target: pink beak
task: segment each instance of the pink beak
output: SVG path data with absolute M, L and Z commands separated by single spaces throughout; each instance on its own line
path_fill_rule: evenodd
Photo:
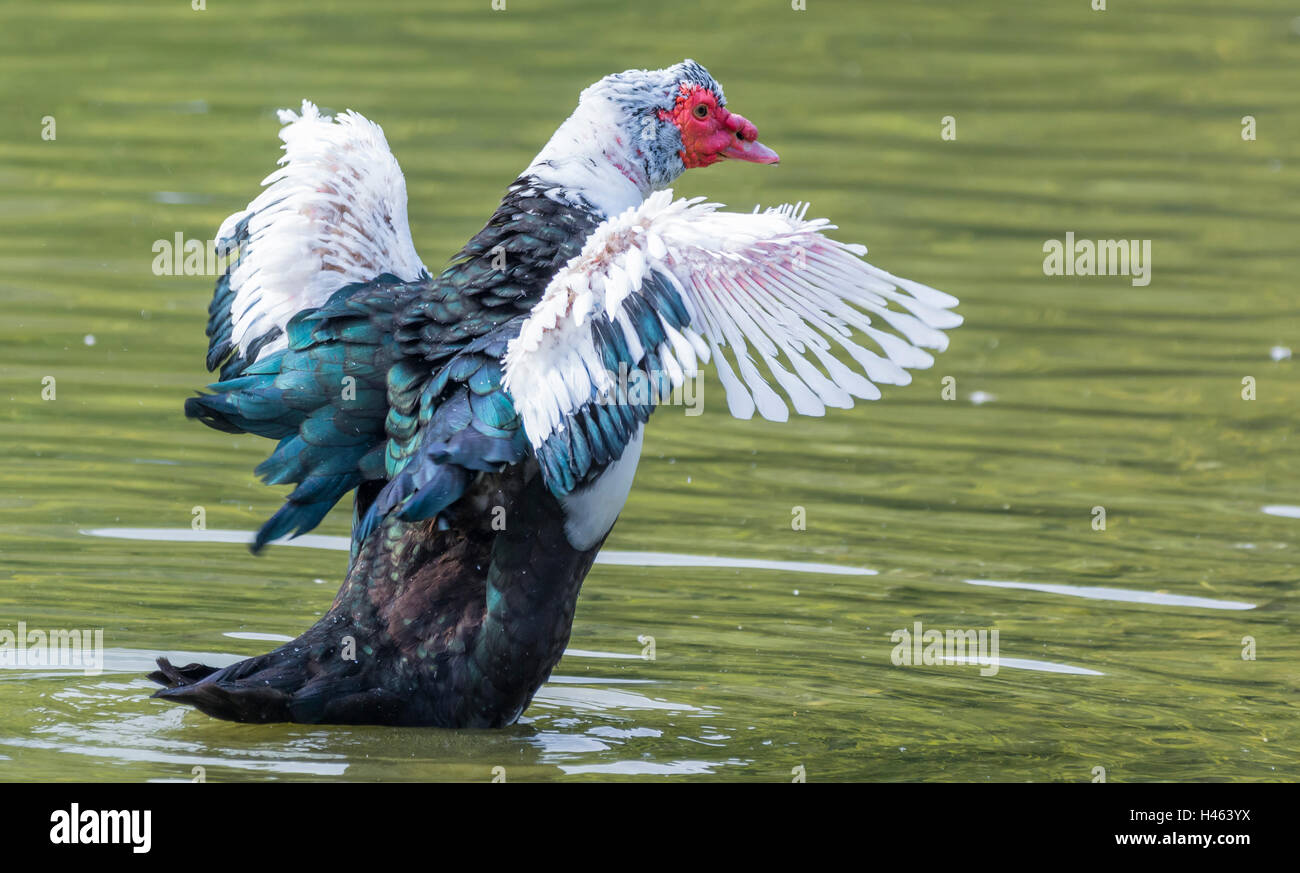
M 732 113 L 726 123 L 735 133 L 735 138 L 729 147 L 720 152 L 722 157 L 763 164 L 779 164 L 779 154 L 757 141 L 757 128 L 742 116 Z

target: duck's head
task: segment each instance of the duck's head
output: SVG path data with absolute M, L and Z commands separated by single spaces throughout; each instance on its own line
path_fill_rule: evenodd
M 564 162 L 579 156 L 585 161 L 609 164 L 645 193 L 667 187 L 687 169 L 707 166 L 728 159 L 773 165 L 779 161 L 778 153 L 758 142 L 755 124 L 728 109 L 722 87 L 703 66 L 689 59 L 661 70 L 631 70 L 607 76 L 582 91 L 578 107 L 535 161 Z
M 608 76 L 585 91 L 581 100 L 607 101 L 623 115 L 622 124 L 640 150 L 657 188 L 666 186 L 687 169 L 709 166 L 721 160 L 732 159 L 773 165 L 780 160 L 776 152 L 758 142 L 755 124 L 728 109 L 722 87 L 701 64 L 688 59 L 660 71 L 632 70 Z

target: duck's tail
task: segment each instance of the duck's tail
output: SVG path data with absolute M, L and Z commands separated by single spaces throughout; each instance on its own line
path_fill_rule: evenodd
M 165 686 L 152 696 L 192 705 L 210 716 L 224 719 L 245 722 L 269 722 L 289 720 L 288 695 L 276 688 L 251 688 L 217 678 L 211 681 L 203 681 L 223 670 L 195 662 L 178 668 L 165 658 L 158 658 L 159 669 L 149 674 L 149 679 Z
M 212 717 L 247 723 L 293 722 L 308 723 L 401 723 L 402 702 L 397 695 L 383 688 L 368 687 L 361 676 L 317 676 L 307 659 L 277 659 L 273 653 L 244 661 L 223 670 L 196 663 L 177 668 L 165 658 L 158 659 L 159 670 L 149 674 L 152 680 L 168 686 L 154 693 L 154 697 L 191 705 Z
M 259 723 L 276 722 L 324 723 L 402 722 L 401 701 L 395 690 L 385 687 L 393 676 L 371 659 L 364 663 L 351 654 L 349 641 L 362 637 L 349 622 L 333 610 L 316 625 L 294 641 L 268 653 L 220 669 L 196 663 L 178 667 L 159 657 L 158 668 L 148 678 L 165 686 L 152 696 L 190 705 L 211 716 L 232 721 Z
M 219 669 L 195 662 L 181 667 L 174 666 L 167 658 L 157 658 L 158 670 L 150 673 L 147 678 L 170 689 L 190 685 L 206 677 Z

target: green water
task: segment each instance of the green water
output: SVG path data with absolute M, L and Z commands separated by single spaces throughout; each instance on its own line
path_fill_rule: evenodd
M 502 766 L 508 781 L 619 778 L 749 780 L 831 779 L 1089 781 L 1100 766 L 1110 781 L 1300 779 L 1297 517 L 1263 507 L 1300 505 L 1299 363 L 1270 350 L 1300 346 L 1296 222 L 1300 215 L 1299 9 L 1289 3 L 1113 2 L 1105 13 L 1071 2 L 810 3 L 802 13 L 781 2 L 599 3 L 510 0 L 504 14 L 474 2 L 242 3 L 4 2 L 0 2 L 0 519 L 0 628 L 103 628 L 108 668 L 102 675 L 34 667 L 0 670 L 0 780 L 97 780 L 246 779 L 489 779 Z M 883 267 L 957 294 L 966 321 L 934 368 L 875 403 L 782 425 L 729 419 L 717 381 L 706 381 L 703 416 L 656 415 L 631 498 L 608 548 L 868 567 L 878 575 L 598 564 L 582 590 L 570 651 L 519 726 L 499 732 L 233 725 L 151 699 L 142 672 L 155 654 L 194 652 L 231 660 L 275 645 L 227 634 L 296 635 L 327 607 L 346 566 L 343 551 L 279 547 L 256 559 L 236 544 L 88 537 L 95 528 L 189 528 L 197 505 L 210 529 L 251 530 L 276 509 L 286 489 L 261 486 L 250 472 L 271 445 L 218 433 L 182 418 L 182 399 L 202 384 L 209 278 L 153 275 L 154 240 L 211 237 L 222 218 L 250 200 L 277 155 L 273 109 L 311 98 L 330 110 L 357 109 L 382 124 L 407 176 L 416 247 L 433 266 L 471 235 L 591 80 L 630 66 L 662 67 L 687 55 L 704 62 L 783 160 L 777 169 L 733 164 L 687 174 L 677 189 L 738 207 L 807 199 Z M 1151 240 L 1151 279 L 1044 276 L 1043 243 L 1072 231 L 1078 238 Z M 972 665 L 895 666 L 890 633 L 918 622 L 928 629 L 998 629 L 1003 667 L 992 677 Z M 349 513 L 338 510 L 318 533 L 345 536 Z M 966 579 L 1072 587 L 1064 590 L 970 585 Z M 1255 116 L 1257 140 L 1242 140 L 1244 115 Z M 940 138 L 943 116 L 956 119 L 956 140 Z M 42 140 L 43 117 L 54 116 L 57 139 Z

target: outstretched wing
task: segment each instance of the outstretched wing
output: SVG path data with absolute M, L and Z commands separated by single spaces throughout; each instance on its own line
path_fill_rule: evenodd
M 301 115 L 285 109 L 279 112 L 284 150 L 279 169 L 262 181 L 265 190 L 242 211 L 227 217 L 217 234 L 218 251 L 234 255 L 216 287 L 209 312 L 207 367 L 212 370 L 220 366 L 223 380 L 238 374 L 244 366 L 285 347 L 288 323 L 297 312 L 323 305 L 339 288 L 389 274 L 409 283 L 428 273 L 414 250 L 407 219 L 407 194 L 403 175 L 380 127 L 351 110 L 335 117 L 321 114 L 315 105 L 304 100 Z
M 824 220 L 805 220 L 802 207 L 786 206 L 750 214 L 724 212 L 700 198 L 674 201 L 666 190 L 596 228 L 579 254 L 557 273 L 507 350 L 504 379 L 551 490 L 560 496 L 574 490 L 607 457 L 616 458 L 658 402 L 698 371 L 698 362 L 713 360 L 733 416 L 785 421 L 790 413 L 782 393 L 800 415 L 823 415 L 827 407 L 850 408 L 855 399 L 879 399 L 877 384 L 908 385 L 911 370 L 933 365 L 929 351 L 947 348 L 945 330 L 962 324 L 951 295 L 890 274 L 864 261 L 865 247 L 837 242 L 823 234 L 834 227 Z M 761 363 L 781 393 L 759 371 Z
M 186 402 L 186 414 L 222 431 L 252 433 L 278 440 L 278 447 L 256 470 L 269 484 L 296 484 L 282 508 L 258 531 L 253 550 L 278 537 L 314 528 L 341 497 L 364 481 L 386 478 L 387 371 L 398 354 L 392 338 L 394 312 L 400 302 L 416 293 L 428 275 L 415 252 L 406 217 L 407 197 L 403 175 L 379 127 L 351 111 L 331 119 L 305 100 L 300 114 L 281 110 L 283 153 L 279 169 L 264 180 L 265 190 L 244 210 L 227 218 L 218 234 L 219 246 L 235 255 L 217 285 L 210 309 L 208 369 L 220 369 L 221 380 Z
M 271 455 L 255 469 L 267 484 L 296 484 L 283 505 L 258 531 L 252 547 L 255 552 L 272 540 L 311 531 L 343 496 L 366 480 L 385 480 L 386 417 L 389 411 L 386 382 L 388 370 L 398 355 L 392 337 L 392 314 L 405 289 L 414 288 L 386 275 L 372 282 L 340 289 L 325 305 L 299 313 L 287 324 L 287 346 L 243 367 L 238 376 L 209 386 L 210 393 L 186 399 L 185 414 L 223 432 L 255 434 L 280 441 Z

